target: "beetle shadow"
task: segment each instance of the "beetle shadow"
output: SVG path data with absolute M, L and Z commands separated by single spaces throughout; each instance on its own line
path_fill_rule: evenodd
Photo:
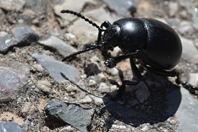
M 110 115 L 105 122 L 111 126 L 116 120 L 118 120 L 127 124 L 130 125 L 137 127 L 144 123 L 155 124 L 157 123 L 166 121 L 168 118 L 174 116 L 177 111 L 180 105 L 182 96 L 181 97 L 180 87 L 171 83 L 167 78 L 162 77 L 162 78 L 165 82 L 169 82 L 167 86 L 149 88 L 150 94 L 149 98 L 143 103 L 139 103 L 135 105 L 130 105 L 131 101 L 134 101 L 131 99 L 127 100 L 126 99 L 124 103 L 119 100 L 115 101 L 108 101 L 105 105 L 105 107 L 101 109 L 101 115 L 102 115 L 106 112 L 110 113 Z M 109 95 L 108 94 L 114 94 L 112 93 L 108 93 L 104 98 L 104 102 Z M 122 99 L 123 97 L 124 96 L 129 96 L 127 95 L 122 95 Z M 160 76 L 156 76 L 159 77 L 160 79 Z
M 101 110 L 99 116 L 103 116 L 108 111 L 109 115 L 105 120 L 106 124 L 111 127 L 114 123 L 117 119 L 118 120 L 127 124 L 130 125 L 137 127 L 145 123 L 154 124 L 165 121 L 170 117 L 174 115 L 179 107 L 181 102 L 181 96 L 180 87 L 177 86 L 168 81 L 168 79 L 162 77 L 165 82 L 169 82 L 168 85 L 163 88 L 159 87 L 153 88 L 149 88 L 150 94 L 150 95 L 146 102 L 132 106 L 129 105 L 130 101 L 134 101 L 133 100 L 129 100 L 125 102 L 127 103 L 121 104 L 121 100 L 116 100 L 118 101 L 112 100 L 107 100 L 111 97 L 109 96 L 115 94 L 113 93 L 108 93 L 103 97 L 103 101 L 105 105 Z M 60 73 L 62 77 L 78 87 L 79 89 L 88 94 L 98 97 L 87 91 L 83 89 L 75 83 L 70 80 L 62 73 Z M 160 76 L 155 77 L 160 79 Z M 170 89 L 169 92 L 167 92 L 167 89 Z M 165 93 L 167 94 L 162 94 Z

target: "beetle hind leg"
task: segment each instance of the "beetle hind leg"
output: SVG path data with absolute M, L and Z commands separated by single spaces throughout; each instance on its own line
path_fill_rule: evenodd
M 192 94 L 197 95 L 198 95 L 198 88 L 184 81 L 181 81 L 180 73 L 174 70 L 172 71 L 167 71 L 163 70 L 155 69 L 148 67 L 146 67 L 147 69 L 155 73 L 160 75 L 165 76 L 177 77 L 178 78 L 174 81 L 178 84 L 180 84 Z
M 184 81 L 181 81 L 180 75 L 178 72 L 176 76 L 177 76 L 177 79 L 174 81 L 178 84 L 180 84 L 192 94 L 197 95 L 198 97 L 198 88 Z

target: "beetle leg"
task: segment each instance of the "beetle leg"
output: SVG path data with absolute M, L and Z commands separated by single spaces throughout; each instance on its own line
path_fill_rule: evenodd
M 181 81 L 180 74 L 180 73 L 174 70 L 172 71 L 168 71 L 156 69 L 154 69 L 150 67 L 145 67 L 148 69 L 157 74 L 165 76 L 177 77 L 178 78 L 174 81 L 178 84 L 180 84 L 192 94 L 197 95 L 198 95 L 198 88 L 184 81 Z
M 176 76 L 177 76 L 177 78 L 175 82 L 178 84 L 180 84 L 190 92 L 191 94 L 198 95 L 198 88 L 184 81 L 181 81 L 180 76 L 180 75 L 178 72 Z
M 127 83 L 125 81 L 125 84 L 129 84 L 133 85 L 139 83 L 142 79 L 143 78 L 140 72 L 139 71 L 139 70 L 135 64 L 133 58 L 130 58 L 130 61 L 131 67 L 135 81 L 131 81 Z
M 133 85 L 137 84 L 142 80 L 143 76 L 142 76 L 134 62 L 133 58 L 130 58 L 130 62 L 132 71 L 134 78 L 133 77 L 132 81 L 129 81 L 121 79 L 122 83 L 122 84 L 119 88 L 118 93 L 119 94 L 115 96 L 120 97 L 124 92 L 126 88 L 125 84 L 126 85 Z
M 130 58 L 137 58 L 139 56 L 140 52 L 140 50 L 136 50 L 135 52 L 129 53 L 124 55 L 111 58 L 108 58 L 104 63 L 107 67 L 111 68 L 115 67 L 117 63 L 125 59 Z

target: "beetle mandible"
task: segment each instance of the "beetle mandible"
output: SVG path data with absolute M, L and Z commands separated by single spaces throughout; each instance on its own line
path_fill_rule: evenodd
M 107 21 L 103 22 L 100 27 L 95 23 L 90 20 L 79 13 L 69 10 L 62 10 L 61 13 L 69 13 L 77 16 L 83 19 L 87 22 L 91 24 L 99 30 L 98 37 L 96 43 L 90 43 L 86 49 L 72 54 L 64 58 L 63 61 L 69 58 L 77 55 L 97 48 L 103 50 L 111 50 L 117 46 L 123 51 L 124 55 L 111 58 L 109 58 L 105 61 L 105 65 L 110 68 L 115 67 L 118 62 L 125 59 L 130 58 L 131 67 L 135 80 L 129 81 L 123 81 L 123 85 L 131 85 L 139 83 L 142 80 L 143 76 L 142 76 L 134 62 L 136 58 L 146 69 L 151 71 L 160 75 L 166 76 L 177 77 L 176 82 L 178 84 L 182 84 L 183 87 L 189 90 L 192 94 L 196 94 L 197 88 L 186 82 L 180 80 L 180 73 L 174 70 L 169 70 L 177 65 L 181 57 L 182 51 L 182 45 L 179 37 L 175 31 L 169 26 L 159 21 L 154 19 L 142 18 L 128 18 L 120 19 L 111 24 Z M 124 89 L 120 90 L 123 91 Z

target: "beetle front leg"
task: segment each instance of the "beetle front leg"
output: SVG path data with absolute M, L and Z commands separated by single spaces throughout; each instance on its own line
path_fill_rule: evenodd
M 140 52 L 140 50 L 136 50 L 135 52 L 129 53 L 124 55 L 111 58 L 108 58 L 104 63 L 107 67 L 112 68 L 116 66 L 118 62 L 119 62 L 125 59 L 130 58 L 137 58 L 139 56 Z
M 142 76 L 134 62 L 133 58 L 130 58 L 131 69 L 134 77 L 133 77 L 132 81 L 124 80 L 123 81 L 123 77 L 121 78 L 122 84 L 119 88 L 118 92 L 115 98 L 120 98 L 123 94 L 126 88 L 126 85 L 136 85 L 137 84 L 142 80 L 143 76 Z
M 120 86 L 118 93 L 121 94 L 125 91 L 125 85 L 134 85 L 139 83 L 142 79 L 143 78 L 134 62 L 134 60 L 133 59 L 138 57 L 140 54 L 141 53 L 140 50 L 136 50 L 135 52 L 130 53 L 120 56 L 112 58 L 108 58 L 105 62 L 104 64 L 108 67 L 111 68 L 115 67 L 117 63 L 125 59 L 130 58 L 130 62 L 132 71 L 134 77 L 132 81 L 123 80 L 123 78 L 121 78 L 122 84 L 122 86 Z

